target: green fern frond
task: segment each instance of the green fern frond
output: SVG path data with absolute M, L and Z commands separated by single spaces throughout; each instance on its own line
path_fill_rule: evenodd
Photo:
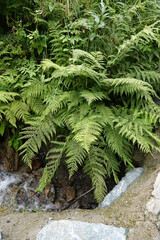
M 158 146 L 155 145 L 153 141 L 152 142 L 150 145 L 150 147 L 154 148 L 155 149 L 159 152 L 160 152 L 160 147 L 159 149 L 160 144 L 160 140 L 159 136 L 158 136 L 147 129 L 145 129 L 145 131 L 150 138 L 155 141 Z
M 105 141 L 101 139 L 100 147 L 103 149 L 103 156 L 104 162 L 104 166 L 107 172 L 107 174 L 110 178 L 112 174 L 113 175 L 115 183 L 119 183 L 118 172 L 120 172 L 120 163 L 117 158 L 116 155 L 112 149 L 107 145 Z
M 134 49 L 136 49 L 136 45 L 141 44 L 145 44 L 149 42 L 154 41 L 160 46 L 160 41 L 157 32 L 159 31 L 158 27 L 156 28 L 155 26 L 159 24 L 160 21 L 158 21 L 153 24 L 149 26 L 145 26 L 140 32 L 135 35 L 132 35 L 130 39 L 126 40 L 119 46 L 117 55 L 111 60 L 107 62 L 109 66 L 115 64 L 116 61 L 118 61 L 122 60 L 123 57 L 127 55 L 128 52 Z
M 88 153 L 90 150 L 91 144 L 97 140 L 97 138 L 101 133 L 102 129 L 101 120 L 99 116 L 97 115 L 93 115 L 86 117 L 81 120 L 76 124 L 73 127 L 74 138 Z
M 152 125 L 156 126 L 156 124 L 160 122 L 160 106 L 157 105 L 153 103 L 154 104 L 151 104 L 144 106 L 144 110 L 143 108 L 142 110 L 145 115 L 145 121 L 152 126 Z
M 145 98 L 146 101 L 153 102 L 151 95 L 157 95 L 150 84 L 143 81 L 132 78 L 116 78 L 114 79 L 105 79 L 101 82 L 107 83 L 105 84 L 111 87 L 110 92 L 114 91 L 114 94 L 120 94 L 121 96 L 125 93 L 127 95 L 131 95 L 136 94 L 136 98 L 139 99 Z
M 58 91 L 58 89 L 54 95 L 52 94 L 50 95 L 49 93 L 48 95 L 45 99 L 46 108 L 43 113 L 42 115 L 44 116 L 50 114 L 48 113 L 53 113 L 58 111 L 63 108 L 63 107 L 67 105 L 67 103 L 70 98 L 70 92 L 62 91 Z
M 16 124 L 16 122 L 17 120 L 14 112 L 10 111 L 10 104 L 5 105 L 7 106 L 3 106 L 3 108 L 2 108 L 4 112 L 4 115 L 6 119 L 12 126 L 17 127 Z
M 85 90 L 81 91 L 80 96 L 85 98 L 89 105 L 93 102 L 99 100 L 105 99 L 109 99 L 109 97 L 101 91 L 100 90 L 98 91 L 94 90 L 96 89 L 92 89 L 89 91 L 90 90 Z
M 29 98 L 27 98 L 26 101 L 27 104 L 34 113 L 39 116 L 43 116 L 42 115 L 46 109 L 46 105 L 44 104 L 44 100 L 39 98 L 33 97 Z
M 31 99 L 33 98 L 40 97 L 44 97 L 45 94 L 47 90 L 47 85 L 46 85 L 41 81 L 38 79 L 33 79 L 33 80 L 24 85 L 23 90 L 21 95 L 23 100 L 26 101 L 31 98 Z
M 51 143 L 54 145 L 47 154 L 46 159 L 48 161 L 49 161 L 46 165 L 44 169 L 43 174 L 40 180 L 40 184 L 37 190 L 38 191 L 42 191 L 45 187 L 45 186 L 51 182 L 51 180 L 54 176 L 56 171 L 60 164 L 61 159 L 64 151 L 65 145 L 65 143 L 63 142 L 52 141 Z
M 63 67 L 59 66 L 59 65 L 54 63 L 50 60 L 48 59 L 46 59 L 42 61 L 41 64 L 42 67 L 44 71 L 48 69 L 53 68 L 59 70 L 63 70 Z
M 0 123 L 2 120 L 3 119 L 1 109 L 0 111 Z
M 67 159 L 66 162 L 68 168 L 69 174 L 69 178 L 71 178 L 75 172 L 77 172 L 78 169 L 80 165 L 81 167 L 87 155 L 86 150 L 81 147 L 76 141 L 72 139 L 73 140 L 68 141 L 65 150 Z
M 99 81 L 98 80 L 103 77 L 104 77 L 104 75 L 92 69 L 91 68 L 84 65 L 70 65 L 66 67 L 60 66 L 62 67 L 57 68 L 52 72 L 51 79 L 62 78 L 62 77 L 67 78 L 71 77 L 80 76 L 88 77 L 95 80 L 99 85 Z M 51 61 L 50 60 L 48 65 L 48 60 L 44 60 L 46 61 L 43 61 L 43 67 L 44 69 L 53 67 L 54 68 L 51 63 Z M 54 63 L 53 64 L 54 66 Z
M 96 113 L 101 117 L 101 121 L 105 122 L 104 123 L 104 125 L 108 125 L 109 124 L 111 126 L 113 126 L 113 122 L 112 121 L 115 117 L 115 115 L 111 108 L 106 106 L 105 104 L 101 102 L 102 103 L 98 103 L 95 105 Z
M 69 96 L 71 97 L 69 97 L 67 105 L 68 105 L 68 110 L 73 110 L 71 109 L 75 107 L 77 110 L 78 106 L 84 105 L 83 104 L 83 100 L 80 96 L 79 92 L 78 92 L 74 90 L 72 91 L 70 91 Z
M 12 72 L 10 71 L 12 70 L 8 71 L 7 71 L 0 76 L 0 86 L 6 87 L 6 88 L 11 84 L 15 84 L 16 82 L 16 78 L 14 77 Z M 5 59 L 8 60 L 10 59 Z
M 117 119 L 116 118 L 113 122 L 115 123 L 115 127 L 119 133 L 121 135 L 130 141 L 134 144 L 137 143 L 140 149 L 146 153 L 150 153 L 151 152 L 151 148 L 156 148 L 156 146 L 152 140 L 153 138 L 154 140 L 154 133 L 152 139 L 150 137 L 152 134 L 152 129 L 151 124 L 147 123 L 145 118 L 142 118 L 143 114 L 142 112 L 136 109 L 134 110 L 128 110 L 124 108 L 121 108 L 120 112 L 117 108 L 117 114 L 119 113 L 119 115 L 117 115 Z M 147 133 L 150 132 L 150 135 Z M 156 142 L 159 143 L 159 142 L 160 141 Z
M 2 110 L 3 108 L 3 113 L 6 119 L 9 123 L 15 127 L 17 127 L 16 124 L 17 120 L 23 119 L 22 120 L 25 122 L 28 118 L 30 116 L 29 109 L 28 105 L 20 100 L 16 100 L 12 102 L 7 104 L 8 105 L 3 105 Z
M 2 121 L 4 114 L 3 104 L 0 103 L 0 123 Z
M 9 102 L 14 100 L 16 96 L 20 96 L 18 95 L 20 94 L 13 92 L 0 91 L 0 102 L 8 103 Z
M 118 154 L 121 159 L 123 159 L 124 163 L 130 165 L 132 167 L 134 166 L 131 163 L 131 156 L 132 148 L 133 148 L 129 141 L 124 136 L 120 135 L 118 130 L 115 128 L 110 127 L 112 126 L 107 125 L 104 132 L 105 135 L 105 139 L 107 144 L 112 151 L 116 154 Z
M 101 74 L 96 71 L 92 70 L 92 69 L 87 67 L 83 65 L 70 65 L 66 67 L 62 67 L 64 68 L 60 70 L 56 70 L 52 73 L 52 77 L 55 78 L 66 77 L 70 77 L 81 76 L 88 77 L 94 80 L 99 84 L 99 78 L 103 77 L 102 76 Z
M 78 18 L 80 19 L 76 19 L 76 22 L 75 20 L 72 24 L 71 22 L 71 27 L 76 28 L 74 27 L 78 28 L 76 27 L 82 27 L 88 29 L 89 25 L 89 20 L 86 18 Z
M 70 112 L 65 112 L 68 114 L 63 114 L 62 116 L 64 120 L 69 127 L 69 129 L 74 129 L 74 126 L 80 121 L 88 115 L 90 111 L 90 106 L 86 103 L 82 103 L 81 105 L 70 110 Z M 65 116 L 65 120 L 64 118 Z
M 95 187 L 95 191 L 94 192 L 95 198 L 99 204 L 102 201 L 107 192 L 107 186 L 106 188 L 105 178 L 107 174 L 107 172 L 104 166 L 104 152 L 98 147 L 93 145 L 91 148 L 90 153 L 89 152 L 86 162 L 85 160 L 84 172 L 88 174 L 90 177 L 92 181 L 92 186 Z
M 101 53 L 103 52 L 97 51 L 93 51 L 95 52 L 91 52 L 91 53 L 95 58 L 101 66 L 102 70 L 103 69 L 106 63 L 105 64 L 105 59 L 103 54 Z
M 25 121 L 27 120 L 30 115 L 29 110 L 29 106 L 25 103 L 21 101 L 15 100 L 17 101 L 12 102 L 10 105 L 10 110 L 15 116 L 18 120 L 23 119 Z
M 131 71 L 131 73 L 132 77 L 136 77 L 134 78 L 139 79 L 147 82 L 153 85 L 155 84 L 159 84 L 160 82 L 160 73 L 155 71 L 150 71 L 144 70 L 146 71 L 139 69 L 141 68 L 135 68 L 135 69 Z
M 36 120 L 38 121 L 30 122 L 31 126 L 24 128 L 22 132 L 22 136 L 21 139 L 26 141 L 20 146 L 19 151 L 20 149 L 21 153 L 23 161 L 31 167 L 32 160 L 36 153 L 38 153 L 38 152 L 41 147 L 42 143 L 48 144 L 46 142 L 52 139 L 54 133 L 56 132 L 54 124 L 52 121 L 53 120 L 45 120 L 44 122 L 42 121 Z
M 95 56 L 92 55 L 92 54 L 82 50 L 78 49 L 74 49 L 73 52 L 73 58 L 72 56 L 73 63 L 77 62 L 81 58 L 83 57 L 83 62 L 88 63 L 89 63 L 91 67 L 100 69 L 104 69 L 103 68 L 102 66 L 96 58 L 96 55 L 94 54 Z M 101 59 L 99 55 L 99 57 L 101 60 L 102 62 L 103 57 L 101 53 Z M 100 52 L 98 52 L 99 54 L 100 56 Z M 80 62 L 82 62 L 81 60 Z

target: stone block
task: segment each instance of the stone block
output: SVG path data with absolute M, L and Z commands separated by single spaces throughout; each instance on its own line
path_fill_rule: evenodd
M 60 221 L 53 221 L 46 225 L 38 234 L 36 240 L 126 240 L 127 238 L 127 230 L 123 228 L 114 227 L 105 225 L 103 224 L 89 223 L 77 221 L 62 220 Z

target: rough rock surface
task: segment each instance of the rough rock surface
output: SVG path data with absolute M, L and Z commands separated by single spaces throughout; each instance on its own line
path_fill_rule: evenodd
M 146 208 L 149 213 L 151 213 L 156 216 L 160 213 L 160 199 L 158 199 L 153 197 L 152 196 L 148 202 L 147 201 Z
M 36 240 L 116 240 L 126 240 L 127 229 L 121 228 L 113 227 L 102 224 L 88 223 L 77 221 L 72 221 L 63 220 L 59 221 L 53 221 L 46 225 L 38 234 Z
M 152 194 L 155 198 L 160 199 L 160 172 L 157 177 L 154 185 L 154 189 L 152 193 Z
M 3 236 L 1 228 L 0 231 L 0 240 L 3 240 Z
M 136 168 L 128 172 L 127 173 L 118 184 L 114 187 L 112 191 L 108 194 L 107 195 L 99 206 L 99 208 L 102 208 L 110 206 L 113 202 L 117 200 L 127 189 L 135 180 L 141 176 L 144 170 L 143 168 Z
M 152 192 L 152 196 L 148 202 L 147 201 L 146 207 L 147 211 L 152 214 L 157 216 L 160 212 L 160 173 L 158 173 L 156 180 L 154 184 L 154 190 Z

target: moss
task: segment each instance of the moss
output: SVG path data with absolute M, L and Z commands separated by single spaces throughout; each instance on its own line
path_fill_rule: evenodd
M 0 208 L 0 212 L 4 212 L 4 211 L 8 210 L 8 207 L 2 207 L 4 208 Z

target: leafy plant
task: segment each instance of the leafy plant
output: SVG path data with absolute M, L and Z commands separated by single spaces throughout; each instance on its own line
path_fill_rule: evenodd
M 44 144 L 49 147 L 46 159 L 46 166 L 38 190 L 42 190 L 51 180 L 62 160 L 64 158 L 71 178 L 81 166 L 90 177 L 95 188 L 95 197 L 98 203 L 102 200 L 107 191 L 105 177 L 113 175 L 116 182 L 118 182 L 118 173 L 123 162 L 127 169 L 133 167 L 131 157 L 134 146 L 138 147 L 147 154 L 153 148 L 159 150 L 160 139 L 152 132 L 159 122 L 160 110 L 153 100 L 159 97 L 160 82 L 159 25 L 160 1 L 145 1 L 87 1 L 83 0 L 71 1 L 38 1 L 3 1 L 4 12 L 0 11 L 0 17 L 3 21 L 3 32 L 9 33 L 0 36 L 0 134 L 4 136 L 5 130 L 11 129 L 9 144 L 19 148 L 23 161 L 31 167 L 33 157 L 39 152 Z M 23 12 L 17 12 L 18 8 L 22 8 Z M 4 13 L 7 19 L 5 23 Z
M 43 92 L 44 101 L 46 105 L 46 109 L 41 116 L 42 122 L 36 125 L 36 134 L 30 136 L 30 132 L 32 131 L 32 127 L 27 127 L 23 133 L 25 139 L 28 139 L 21 147 L 24 151 L 24 161 L 31 161 L 33 155 L 39 151 L 42 141 L 46 142 L 46 135 L 49 140 L 55 127 L 49 127 L 47 132 L 44 127 L 46 123 L 45 117 L 51 118 L 57 127 L 66 128 L 68 129 L 68 135 L 64 143 L 58 142 L 51 149 L 48 154 L 47 160 L 49 161 L 46 165 L 39 189 L 41 191 L 44 187 L 53 176 L 62 158 L 62 153 L 66 155 L 66 163 L 68 167 L 70 178 L 77 170 L 79 165 L 84 166 L 84 171 L 91 177 L 93 186 L 95 187 L 95 197 L 99 203 L 103 198 L 107 190 L 105 183 L 106 176 L 113 174 L 116 182 L 118 182 L 118 173 L 120 169 L 119 158 L 123 161 L 125 165 L 133 167 L 131 159 L 131 153 L 135 143 L 143 151 L 147 153 L 150 152 L 152 147 L 159 149 L 153 142 L 154 139 L 160 145 L 160 140 L 152 131 L 152 127 L 155 122 L 149 114 L 149 106 L 153 105 L 155 108 L 154 116 L 158 119 L 157 111 L 158 107 L 153 103 L 152 96 L 156 95 L 151 85 L 144 81 L 131 78 L 107 78 L 103 67 L 100 62 L 103 56 L 99 57 L 100 53 L 96 53 L 90 54 L 80 50 L 73 50 L 73 54 L 70 65 L 66 66 L 60 66 L 51 62 L 49 59 L 42 62 L 42 67 L 46 72 L 47 78 L 43 81 L 44 87 L 41 89 L 47 89 L 45 93 Z M 119 104 L 114 101 L 115 96 L 119 99 Z M 127 106 L 123 100 L 127 97 Z M 29 149 L 25 146 L 28 142 Z M 61 146 L 58 150 L 56 146 Z

